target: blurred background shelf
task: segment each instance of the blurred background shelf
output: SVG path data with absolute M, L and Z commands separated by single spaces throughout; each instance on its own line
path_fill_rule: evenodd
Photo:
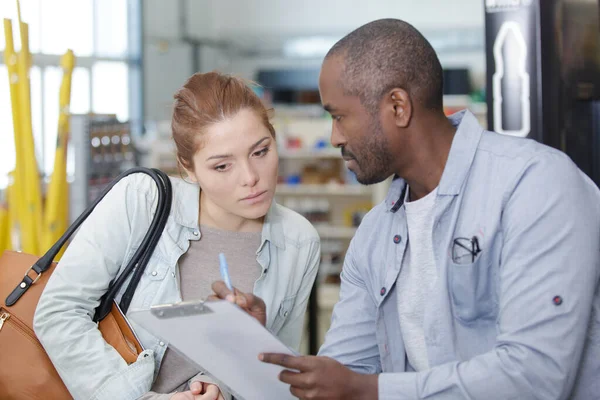
M 316 227 L 317 231 L 322 239 L 351 239 L 356 232 L 357 228 L 353 227 L 349 227 L 328 225 L 317 225 Z
M 368 187 L 360 185 L 338 184 L 298 184 L 294 185 L 286 184 L 278 184 L 276 194 L 284 196 L 304 196 L 308 195 L 323 196 L 354 196 L 367 197 L 372 196 L 372 190 Z
M 285 159 L 290 159 L 292 160 L 297 159 L 301 160 L 306 159 L 341 159 L 341 154 L 340 149 L 332 148 L 328 148 L 324 149 L 317 149 L 311 150 L 307 149 L 287 150 L 283 150 L 279 152 L 280 158 Z

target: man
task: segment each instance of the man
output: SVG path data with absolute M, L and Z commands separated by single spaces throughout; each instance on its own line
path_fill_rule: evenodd
M 261 354 L 261 360 L 286 367 L 279 379 L 291 385 L 291 392 L 301 399 L 600 399 L 600 195 L 598 189 L 563 153 L 528 139 L 515 138 L 484 131 L 468 110 L 446 118 L 442 107 L 442 67 L 432 47 L 418 31 L 403 21 L 388 19 L 365 24 L 342 39 L 328 52 L 322 67 L 319 86 L 323 106 L 333 117 L 332 145 L 340 148 L 347 165 L 362 184 L 373 184 L 395 175 L 386 199 L 365 217 L 349 247 L 344 264 L 339 302 L 334 308 L 332 324 L 318 357 L 294 357 L 272 354 Z M 262 313 L 259 300 L 249 295 L 240 297 L 252 314 Z M 222 298 L 227 294 L 220 283 L 214 289 Z

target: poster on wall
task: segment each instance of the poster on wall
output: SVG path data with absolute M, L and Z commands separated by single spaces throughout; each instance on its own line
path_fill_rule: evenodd
M 540 114 L 541 103 L 538 99 L 541 79 L 539 60 L 539 0 L 485 0 L 486 53 L 487 75 L 486 79 L 488 114 L 488 128 L 499 133 L 541 140 L 541 121 L 536 120 Z

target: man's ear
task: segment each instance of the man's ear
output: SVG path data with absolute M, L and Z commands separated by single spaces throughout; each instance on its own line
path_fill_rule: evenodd
M 386 102 L 391 108 L 393 110 L 395 123 L 399 128 L 405 128 L 409 125 L 412 115 L 412 104 L 410 96 L 407 91 L 401 88 L 395 88 L 388 92 Z

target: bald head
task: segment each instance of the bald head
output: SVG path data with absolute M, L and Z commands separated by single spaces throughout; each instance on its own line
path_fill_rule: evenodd
M 358 96 L 365 107 L 372 112 L 377 111 L 381 97 L 394 88 L 401 88 L 407 91 L 413 102 L 424 108 L 438 111 L 442 110 L 443 84 L 443 71 L 437 55 L 428 41 L 411 25 L 398 19 L 382 19 L 363 25 L 343 38 L 332 47 L 326 56 L 325 61 L 335 57 L 342 59 L 343 71 L 340 80 L 346 94 Z

